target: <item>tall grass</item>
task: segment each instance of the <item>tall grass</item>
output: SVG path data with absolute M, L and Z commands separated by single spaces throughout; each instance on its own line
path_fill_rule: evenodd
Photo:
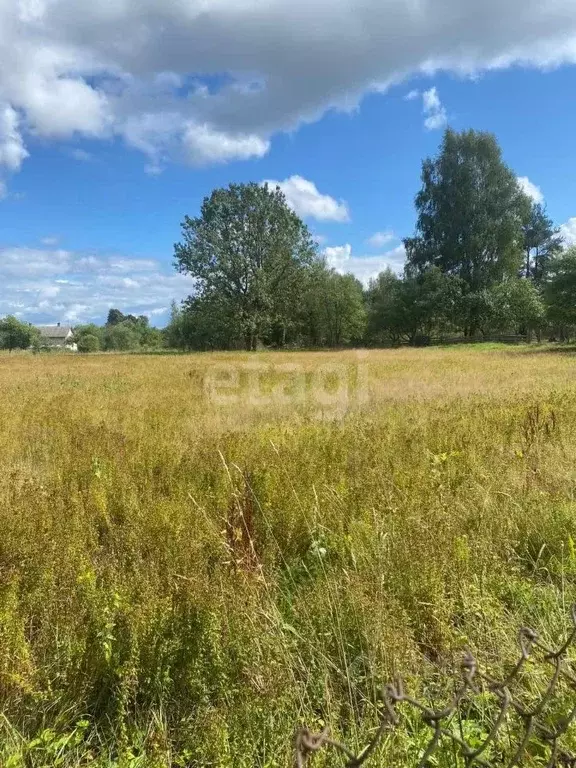
M 362 744 L 377 720 L 376 686 L 401 671 L 412 691 L 438 697 L 436 685 L 468 646 L 496 670 L 515 656 L 516 629 L 530 623 L 553 635 L 565 629 L 570 601 L 576 599 L 576 398 L 574 357 L 524 349 L 464 348 L 347 353 L 170 356 L 0 356 L 0 764 L 11 768 L 45 766 L 289 766 L 293 733 L 298 724 L 327 725 L 353 746 Z M 391 765 L 408 765 L 421 748 L 423 735 L 416 724 L 388 738 L 383 747 Z M 286 364 L 302 372 L 303 394 L 288 386 L 281 403 L 263 399 L 285 378 Z M 230 390 L 237 399 L 223 402 L 206 383 L 230 375 L 224 365 L 239 373 Z M 340 377 L 345 379 L 344 394 L 336 399 Z M 254 362 L 261 391 L 254 395 Z

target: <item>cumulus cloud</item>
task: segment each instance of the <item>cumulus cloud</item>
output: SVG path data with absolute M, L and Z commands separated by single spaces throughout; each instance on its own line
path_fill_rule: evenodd
M 271 135 L 317 119 L 330 108 L 353 110 L 367 91 L 381 91 L 414 75 L 450 71 L 470 73 L 515 65 L 547 67 L 576 62 L 576 17 L 573 0 L 507 1 L 448 0 L 438 3 L 409 0 L 340 0 L 329 14 L 325 0 L 277 0 L 263 5 L 259 0 L 145 0 L 109 0 L 91 3 L 74 0 L 0 0 L 0 102 L 22 116 L 26 130 L 44 138 L 63 139 L 77 135 L 104 139 L 117 135 L 146 154 L 151 168 L 158 168 L 166 159 L 183 158 L 195 164 L 259 157 L 266 152 Z M 423 97 L 430 110 L 425 119 L 429 129 L 442 127 L 446 116 L 433 88 Z
M 233 160 L 246 160 L 252 158 L 260 158 L 269 152 L 270 143 L 254 134 L 232 134 L 216 130 L 206 124 L 202 125 L 191 124 L 186 130 L 184 137 L 184 145 L 186 154 L 192 164 L 199 166 L 207 164 L 223 163 Z
M 377 232 L 368 239 L 367 242 L 370 246 L 376 248 L 380 248 L 390 243 L 397 239 L 397 238 L 394 232 L 390 230 L 383 231 Z
M 354 256 L 351 244 L 340 246 L 327 247 L 323 251 L 327 264 L 341 274 L 353 273 L 366 286 L 370 280 L 389 267 L 395 272 L 401 273 L 404 267 L 406 254 L 403 244 L 378 256 Z
M 544 202 L 544 196 L 540 188 L 532 182 L 530 180 L 528 177 L 518 177 L 517 180 L 519 185 L 523 192 L 535 202 L 540 204 Z
M 288 204 L 298 215 L 304 218 L 311 218 L 321 221 L 329 221 L 344 222 L 350 220 L 349 211 L 346 203 L 342 200 L 338 201 L 327 194 L 320 193 L 315 184 L 297 174 L 283 181 L 267 180 L 263 182 L 273 188 L 279 186 L 285 196 Z
M 0 298 L 0 316 L 14 314 L 28 321 L 41 323 L 102 321 L 111 307 L 117 307 L 124 311 L 153 317 L 167 312 L 171 301 L 183 298 L 191 292 L 191 280 L 180 274 L 163 270 L 155 260 L 78 253 L 61 249 L 16 247 L 0 249 L 0 283 L 2 287 Z

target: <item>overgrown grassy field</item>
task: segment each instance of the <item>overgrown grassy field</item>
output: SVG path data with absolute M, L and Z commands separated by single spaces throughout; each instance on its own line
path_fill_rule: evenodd
M 399 672 L 412 692 L 439 704 L 465 648 L 470 648 L 495 673 L 517 657 L 517 627 L 534 624 L 553 643 L 568 626 L 569 604 L 576 596 L 576 357 L 546 348 L 462 347 L 449 349 L 316 353 L 201 354 L 188 356 L 70 355 L 5 355 L 0 358 L 0 763 L 10 768 L 47 766 L 225 766 L 289 766 L 294 730 L 303 721 L 315 729 L 325 723 L 354 749 L 362 747 L 378 720 L 376 688 Z M 425 739 L 425 728 L 410 720 L 381 749 L 390 766 L 414 766 Z M 315 765 L 340 765 L 329 753 L 316 757 Z M 482 715 L 477 712 L 471 726 L 482 732 Z

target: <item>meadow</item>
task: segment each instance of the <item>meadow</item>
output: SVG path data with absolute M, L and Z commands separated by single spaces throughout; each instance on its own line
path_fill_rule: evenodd
M 326 724 L 354 749 L 364 744 L 378 721 L 377 687 L 400 672 L 411 691 L 427 700 L 440 701 L 466 647 L 496 673 L 517 656 L 517 627 L 533 624 L 553 643 L 569 625 L 569 604 L 576 599 L 576 357 L 563 348 L 480 346 L 450 348 L 325 352 L 224 353 L 164 356 L 7 354 L 0 356 L 0 762 L 6 768 L 219 766 L 240 768 L 290 766 L 294 731 L 301 722 L 318 729 Z M 415 766 L 424 741 L 424 727 L 410 722 L 383 741 L 380 766 Z M 317 756 L 315 766 L 339 765 L 328 752 Z M 482 714 L 477 712 L 470 727 L 483 731 Z

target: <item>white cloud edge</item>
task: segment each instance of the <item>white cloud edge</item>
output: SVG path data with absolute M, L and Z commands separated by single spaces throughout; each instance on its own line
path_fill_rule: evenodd
M 560 233 L 564 240 L 565 245 L 569 247 L 570 246 L 576 245 L 576 216 L 568 219 L 565 223 L 560 226 Z
M 323 254 L 329 267 L 334 269 L 341 274 L 351 273 L 367 286 L 370 280 L 386 269 L 391 268 L 396 274 L 401 274 L 404 268 L 406 255 L 404 245 L 400 245 L 380 255 L 360 256 L 354 255 L 352 245 L 348 243 L 340 246 L 332 246 L 323 249 Z
M 544 196 L 541 189 L 526 176 L 517 177 L 518 184 L 524 193 L 536 203 L 541 204 L 544 202 Z
M 376 232 L 370 237 L 367 239 L 366 243 L 370 246 L 374 248 L 380 248 L 398 239 L 398 238 L 392 229 L 388 230 L 384 230 Z
M 320 192 L 315 183 L 299 175 L 293 175 L 282 181 L 266 179 L 260 183 L 273 189 L 279 186 L 285 197 L 287 203 L 300 217 L 324 222 L 329 221 L 341 223 L 350 221 L 350 213 L 347 203 L 343 200 L 337 200 L 331 196 Z

